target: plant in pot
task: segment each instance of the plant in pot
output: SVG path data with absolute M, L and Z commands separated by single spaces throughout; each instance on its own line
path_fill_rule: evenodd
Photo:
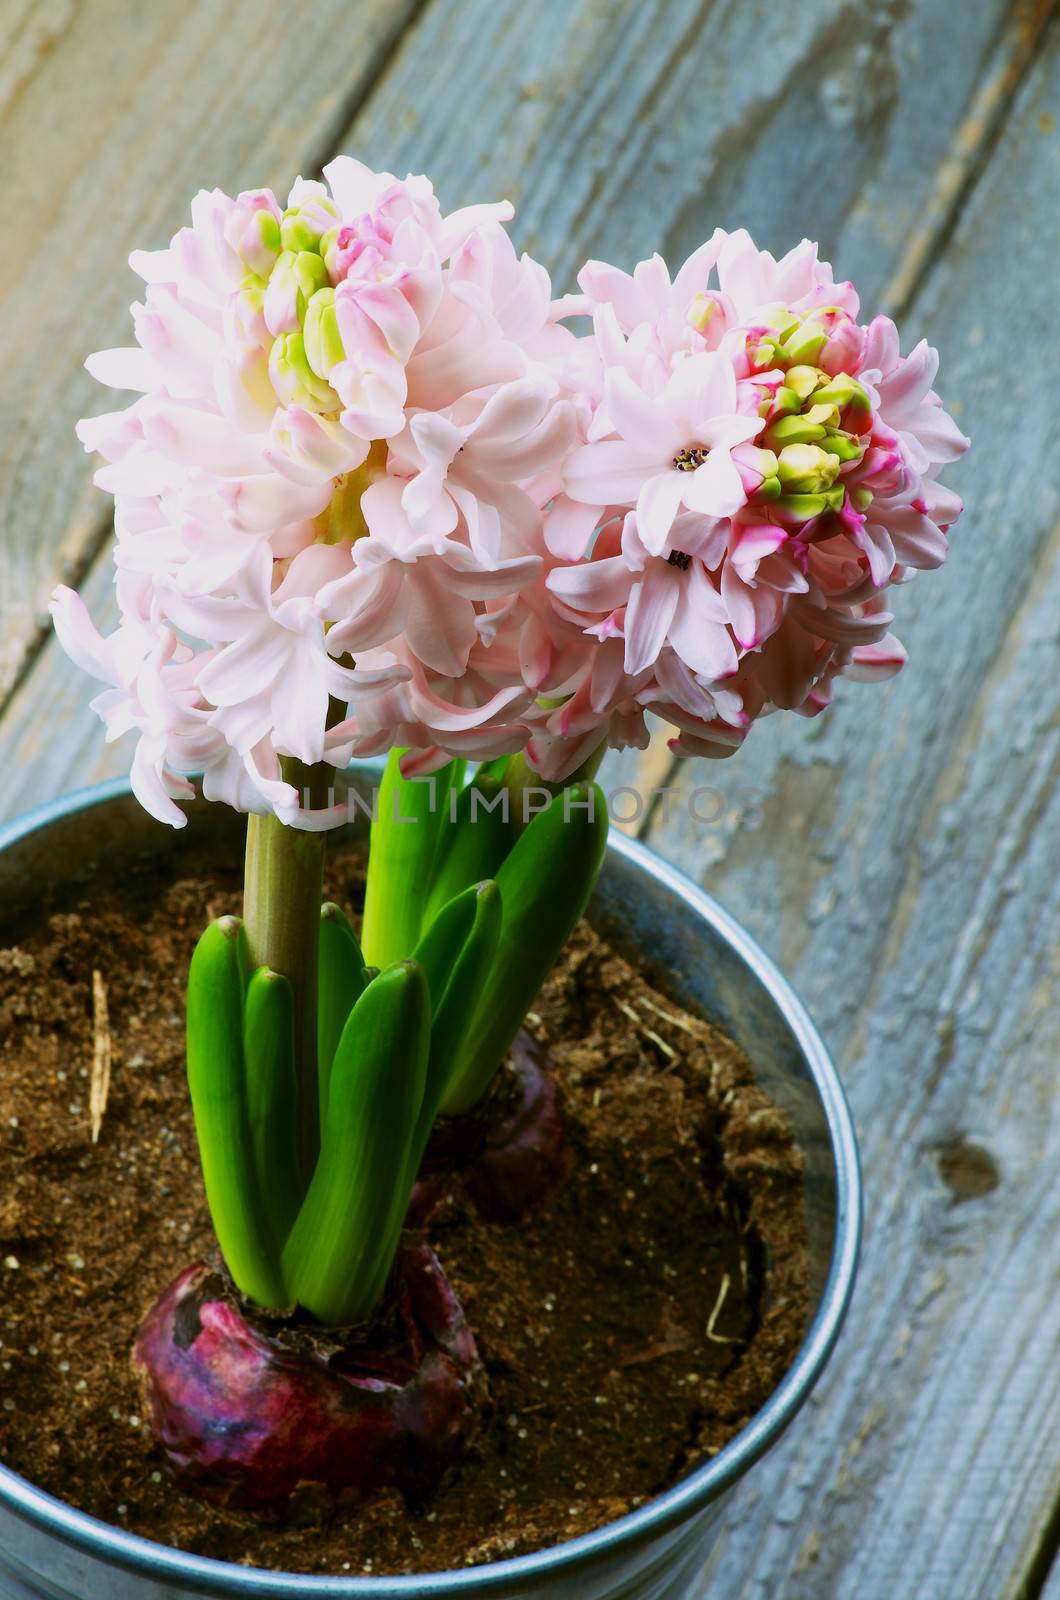
M 839 676 L 883 680 L 904 663 L 883 599 L 888 585 L 940 564 L 960 502 L 935 476 L 966 444 L 931 388 L 938 360 L 924 343 L 903 358 L 891 321 L 858 322 L 858 298 L 804 242 L 778 262 L 741 233 L 716 232 L 671 278 L 658 256 L 628 274 L 594 261 L 579 274 L 580 294 L 554 301 L 545 269 L 510 245 L 505 204 L 442 214 L 425 178 L 393 179 L 341 158 L 279 205 L 270 191 L 200 194 L 169 249 L 131 257 L 148 289 L 133 311 L 137 346 L 90 357 L 97 378 L 138 395 L 129 408 L 80 423 L 82 442 L 107 460 L 96 481 L 115 496 L 117 631 L 102 639 L 73 591 L 58 589 L 52 608 L 62 645 L 106 686 L 94 703 L 111 737 L 135 731 L 132 790 L 149 814 L 179 829 L 197 779 L 206 798 L 248 815 L 243 910 L 205 928 L 187 974 L 187 1069 L 204 1184 L 220 1259 L 186 1264 L 145 1316 L 134 1353 L 156 1446 L 180 1489 L 234 1511 L 282 1519 L 309 1487 L 339 1506 L 390 1488 L 421 1504 L 465 1450 L 489 1401 L 473 1325 L 421 1231 L 453 1170 L 463 1174 L 482 1213 L 516 1229 L 573 1161 L 548 1063 L 522 1025 L 589 900 L 606 854 L 607 802 L 593 778 L 606 749 L 646 745 L 648 716 L 672 724 L 676 755 L 731 756 L 760 716 L 779 708 L 821 713 Z M 381 757 L 361 928 L 322 895 L 325 839 L 351 816 L 339 778 L 357 758 Z M 622 1559 L 607 1577 L 570 1593 L 619 1593 Z M 488 1592 L 536 1594 L 517 1573 Z

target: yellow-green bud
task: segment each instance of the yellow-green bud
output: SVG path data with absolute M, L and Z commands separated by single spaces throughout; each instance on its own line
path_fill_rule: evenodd
M 859 460 L 864 452 L 863 444 L 844 432 L 830 430 L 825 441 L 824 448 L 830 453 L 838 457 L 841 462 Z
M 269 376 L 277 395 L 287 404 L 296 404 L 317 412 L 327 412 L 339 409 L 338 398 L 330 386 L 313 371 L 308 362 L 301 330 L 278 336 L 273 343 L 269 358 Z
M 794 391 L 800 401 L 806 401 L 826 376 L 816 366 L 795 364 L 788 368 L 785 375 L 785 386 Z
M 717 299 L 703 292 L 697 292 L 693 297 L 688 310 L 687 317 L 689 324 L 699 332 L 703 333 L 717 309 Z
M 813 396 L 815 403 L 823 403 L 833 405 L 840 410 L 844 409 L 855 400 L 860 407 L 867 410 L 869 406 L 868 396 L 864 388 L 853 378 L 845 373 L 841 373 L 825 383 Z
M 316 291 L 328 285 L 330 281 L 326 266 L 318 254 L 311 251 L 302 250 L 294 258 L 294 274 L 300 293 L 307 303 Z M 304 316 L 304 310 L 300 305 L 300 311 Z
M 840 463 L 838 458 L 813 443 L 794 443 L 786 445 L 780 452 L 778 459 L 778 476 L 785 493 L 804 494 L 815 494 L 831 488 L 839 469 Z
M 243 234 L 239 251 L 240 257 L 253 273 L 264 279 L 268 277 L 274 266 L 281 249 L 280 228 L 276 218 L 270 211 L 260 209 L 254 212 Z
M 790 514 L 796 521 L 807 521 L 821 514 L 827 510 L 837 512 L 842 509 L 845 495 L 844 487 L 840 486 L 818 493 L 798 493 L 786 494 L 778 498 L 775 503 L 777 511 Z
M 339 212 L 333 200 L 322 189 L 302 204 L 291 207 L 284 212 L 280 227 L 283 248 L 294 253 L 305 252 L 320 253 L 322 249 L 322 238 L 327 236 L 333 224 L 339 221 Z
M 345 352 L 338 326 L 335 304 L 335 291 L 331 286 L 325 286 L 314 293 L 307 306 L 303 328 L 305 351 L 310 366 L 320 379 L 327 379 L 334 367 L 345 359 Z
M 798 414 L 780 417 L 768 427 L 764 436 L 766 443 L 775 450 L 780 450 L 789 444 L 808 443 L 823 440 L 826 436 L 826 426 L 813 422 L 809 414 Z
M 281 239 L 283 248 L 294 253 L 305 252 L 319 252 L 320 234 L 317 228 L 301 214 L 295 213 L 284 216 L 280 226 Z
M 762 410 L 762 414 L 767 416 L 771 415 L 776 418 L 800 412 L 802 402 L 798 394 L 791 388 L 785 385 L 778 388 L 772 400 L 765 400 Z
M 782 353 L 785 363 L 800 366 L 814 363 L 827 341 L 827 334 L 816 324 L 807 320 L 795 327 L 784 341 Z

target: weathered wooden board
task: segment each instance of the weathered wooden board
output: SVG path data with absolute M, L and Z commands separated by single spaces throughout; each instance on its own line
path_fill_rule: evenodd
M 0 148 L 3 152 L 5 244 L 0 260 L 4 360 L 0 372 L 0 696 L 10 687 L 39 631 L 49 592 L 59 576 L 79 574 L 109 516 L 105 498 L 89 487 L 91 467 L 71 432 L 78 416 L 107 409 L 106 398 L 81 367 L 87 352 L 129 339 L 128 306 L 139 284 L 125 264 L 131 247 L 162 245 L 185 219 L 190 198 L 199 187 L 281 183 L 324 159 L 409 18 L 417 0 L 322 0 L 293 12 L 278 0 L 188 0 L 180 5 L 103 0 L 80 6 L 65 0 L 24 0 L 8 9 L 0 42 Z
M 994 112 L 978 107 L 974 134 L 965 127 L 980 85 L 1026 58 L 1050 5 L 1047 0 L 982 0 L 960 8 L 944 0 L 885 0 L 870 7 L 832 0 L 797 7 L 744 0 L 549 0 L 518 8 L 488 0 L 438 0 L 424 12 L 345 140 L 368 160 L 395 170 L 427 168 L 453 205 L 473 194 L 506 194 L 518 206 L 514 232 L 523 245 L 541 256 L 565 289 L 584 256 L 596 253 L 626 266 L 658 249 L 676 263 L 717 225 L 749 227 L 761 243 L 780 252 L 808 234 L 859 283 L 868 302 L 880 295 L 914 236 L 947 164 L 988 135 Z
M 782 11 L 746 0 L 553 0 L 519 9 L 482 0 L 437 0 L 426 8 L 337 145 L 398 171 L 427 169 L 448 204 L 509 193 L 520 207 L 515 234 L 544 258 L 566 288 L 579 260 L 596 251 L 627 265 L 661 245 L 675 260 L 721 222 L 749 221 L 777 249 L 809 232 L 837 259 L 858 267 L 867 302 L 903 271 L 909 239 L 901 218 L 930 210 L 936 239 L 949 214 L 935 195 L 960 191 L 952 171 L 966 172 L 992 125 L 981 86 L 1009 82 L 1034 43 L 1043 11 L 1041 0 L 1025 0 L 1009 21 L 1007 0 L 981 0 L 965 15 L 943 0 L 883 6 L 855 28 L 844 0 Z M 95 776 L 124 769 L 125 747 L 103 750 L 100 728 L 85 708 L 91 689 L 51 643 L 36 663 L 0 728 L 5 775 L 0 815 Z M 45 486 L 43 457 L 21 493 L 40 507 L 66 560 L 82 550 L 100 498 L 85 489 L 88 468 L 69 426 L 86 401 L 86 379 L 74 373 L 83 351 L 105 341 L 83 326 L 66 337 L 76 349 L 65 374 L 71 403 L 51 423 L 48 448 L 56 487 Z M 208 171 L 174 169 L 156 215 L 126 214 L 127 239 L 93 238 L 93 268 L 124 296 L 134 281 L 121 267 L 127 242 L 162 239 L 195 180 L 242 183 L 299 161 L 297 129 L 287 126 L 285 144 L 270 140 L 266 161 L 235 145 Z M 868 215 L 890 219 L 871 248 L 860 242 L 858 215 L 835 203 L 837 176 L 852 160 Z M 46 549 L 18 553 L 22 633 L 10 622 L 16 645 L 31 617 L 25 563 L 34 562 L 37 607 L 56 576 Z M 608 768 L 614 782 L 663 778 L 668 764 L 655 753 L 653 767 L 615 759 Z M 38 707 L 45 702 L 62 743 L 42 741 Z M 67 524 L 57 500 L 61 482 L 68 484 Z M 889 66 L 883 82 L 866 41 Z M 0 523 L 0 574 L 7 539 Z M 908 163 L 914 129 L 918 160 Z
M 864 1146 L 869 1225 L 860 1289 L 838 1359 L 814 1406 L 735 1500 L 704 1593 L 803 1600 L 890 1594 L 926 1600 L 1015 1600 L 1049 1564 L 1060 1492 L 1060 1024 L 1056 1002 L 1060 962 L 1060 824 L 1057 617 L 1060 612 L 1060 505 L 1054 363 L 1040 332 L 1060 318 L 1060 35 L 1053 33 L 957 230 L 906 319 L 911 337 L 927 331 L 941 349 L 943 384 L 974 444 L 954 481 L 969 503 L 945 571 L 923 576 L 897 599 L 898 629 L 913 657 L 905 675 L 885 690 L 849 685 L 834 712 L 809 728 L 796 718 L 761 726 L 718 782 L 758 789 L 763 804 L 714 832 L 691 825 L 682 800 L 703 769 L 685 771 L 671 823 L 653 828 L 650 842 L 710 887 L 788 969 L 842 1063 Z

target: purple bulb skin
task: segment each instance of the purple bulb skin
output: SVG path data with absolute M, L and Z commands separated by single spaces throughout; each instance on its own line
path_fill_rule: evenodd
M 392 1328 L 371 1343 L 347 1346 L 321 1329 L 315 1350 L 306 1339 L 297 1348 L 268 1335 L 264 1321 L 249 1322 L 221 1275 L 198 1263 L 171 1282 L 142 1323 L 133 1357 L 153 1435 L 171 1477 L 181 1488 L 215 1504 L 277 1520 L 289 1513 L 294 1499 L 311 1498 L 333 1504 L 364 1498 L 385 1487 L 400 1490 L 412 1503 L 427 1496 L 462 1451 L 486 1390 L 475 1341 L 454 1293 L 432 1251 L 422 1242 L 405 1240 L 396 1265 L 397 1304 Z
M 444 1195 L 449 1178 L 458 1172 L 481 1215 L 492 1221 L 513 1222 L 532 1208 L 564 1172 L 565 1140 L 559 1088 L 547 1067 L 543 1049 L 527 1030 L 520 1030 L 511 1048 L 510 1059 L 514 1077 L 514 1101 L 492 1115 L 489 1099 L 481 1112 L 441 1123 L 433 1135 L 411 1195 L 406 1225 L 422 1227 Z

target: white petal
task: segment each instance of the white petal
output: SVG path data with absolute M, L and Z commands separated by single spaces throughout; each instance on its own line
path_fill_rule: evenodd
M 628 444 L 621 441 L 604 441 L 575 449 L 564 466 L 564 483 L 567 494 L 576 501 L 601 506 L 616 504 L 634 505 L 646 479 L 656 473 L 658 465 L 654 458 L 635 452 Z
M 640 537 L 646 549 L 654 555 L 661 555 L 669 537 L 676 516 L 685 494 L 686 481 L 695 476 L 672 468 L 650 478 L 644 483 L 637 501 L 637 524 Z
M 605 375 L 605 402 L 614 426 L 639 455 L 659 458 L 660 464 L 671 459 L 681 447 L 692 441 L 684 437 L 681 428 L 660 401 L 650 399 L 624 370 L 612 369 Z

